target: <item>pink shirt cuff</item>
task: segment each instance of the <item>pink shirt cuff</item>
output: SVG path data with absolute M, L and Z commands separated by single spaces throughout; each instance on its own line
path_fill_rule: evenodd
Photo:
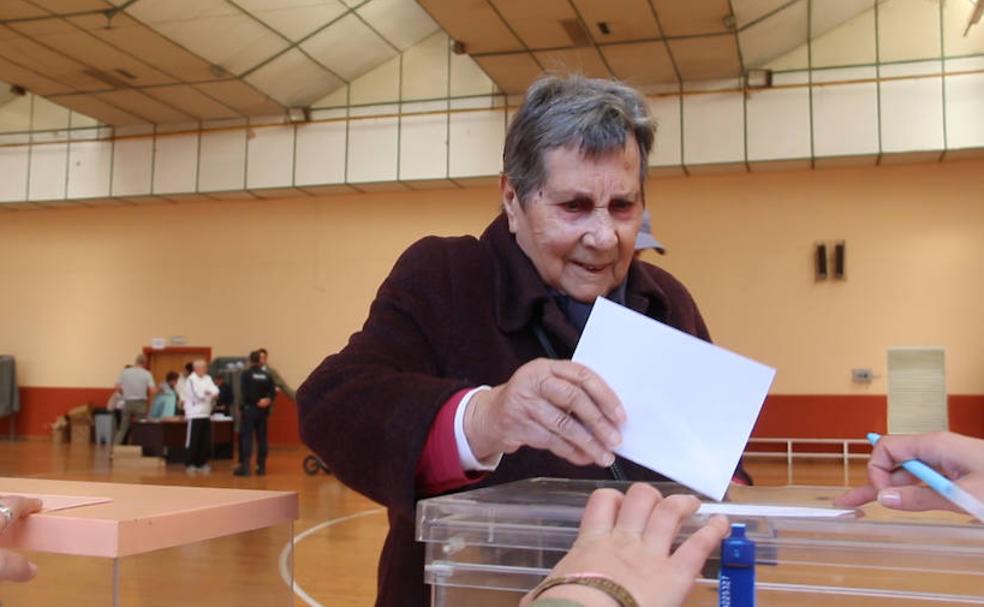
M 484 473 L 467 472 L 463 469 L 455 440 L 454 421 L 456 411 L 463 398 L 472 389 L 466 388 L 455 393 L 442 407 L 432 425 L 415 472 L 415 484 L 418 494 L 435 495 L 463 487 L 477 482 L 484 478 Z

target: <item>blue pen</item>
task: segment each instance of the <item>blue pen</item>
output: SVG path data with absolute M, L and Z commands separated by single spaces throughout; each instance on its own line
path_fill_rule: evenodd
M 719 607 L 755 607 L 755 542 L 746 537 L 746 526 L 742 523 L 732 523 L 731 528 L 731 535 L 722 541 L 721 548 L 719 582 Z
M 952 481 L 918 459 L 905 460 L 901 465 L 904 469 L 922 481 L 946 499 L 984 523 L 984 504 Z M 873 445 L 877 444 L 881 437 L 878 433 L 868 433 L 867 438 Z

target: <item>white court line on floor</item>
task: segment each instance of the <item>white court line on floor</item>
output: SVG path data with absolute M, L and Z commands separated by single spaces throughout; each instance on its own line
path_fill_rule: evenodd
M 308 536 L 325 528 L 354 519 L 384 512 L 382 508 L 359 512 L 328 520 L 311 527 L 293 537 L 282 550 L 279 557 L 279 565 L 280 575 L 285 585 L 291 586 L 291 575 L 288 569 L 288 560 L 292 547 Z M 292 586 L 293 592 L 305 603 L 310 607 L 324 607 L 307 593 L 295 580 Z

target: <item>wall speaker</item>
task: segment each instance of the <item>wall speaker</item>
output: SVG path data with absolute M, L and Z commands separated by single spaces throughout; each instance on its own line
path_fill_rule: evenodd
M 825 243 L 817 243 L 815 246 L 815 276 L 816 280 L 826 280 L 828 276 L 827 255 L 827 249 Z
M 835 242 L 834 253 L 833 276 L 837 279 L 842 280 L 846 279 L 846 245 L 844 241 Z

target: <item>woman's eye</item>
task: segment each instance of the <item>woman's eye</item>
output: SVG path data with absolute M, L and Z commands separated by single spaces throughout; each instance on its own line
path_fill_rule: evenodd
M 585 209 L 590 204 L 583 201 L 573 200 L 572 201 L 568 201 L 562 204 L 563 209 L 570 212 L 579 212 Z
M 613 200 L 610 204 L 610 208 L 611 212 L 618 213 L 623 213 L 631 211 L 635 205 L 635 201 L 623 200 Z

